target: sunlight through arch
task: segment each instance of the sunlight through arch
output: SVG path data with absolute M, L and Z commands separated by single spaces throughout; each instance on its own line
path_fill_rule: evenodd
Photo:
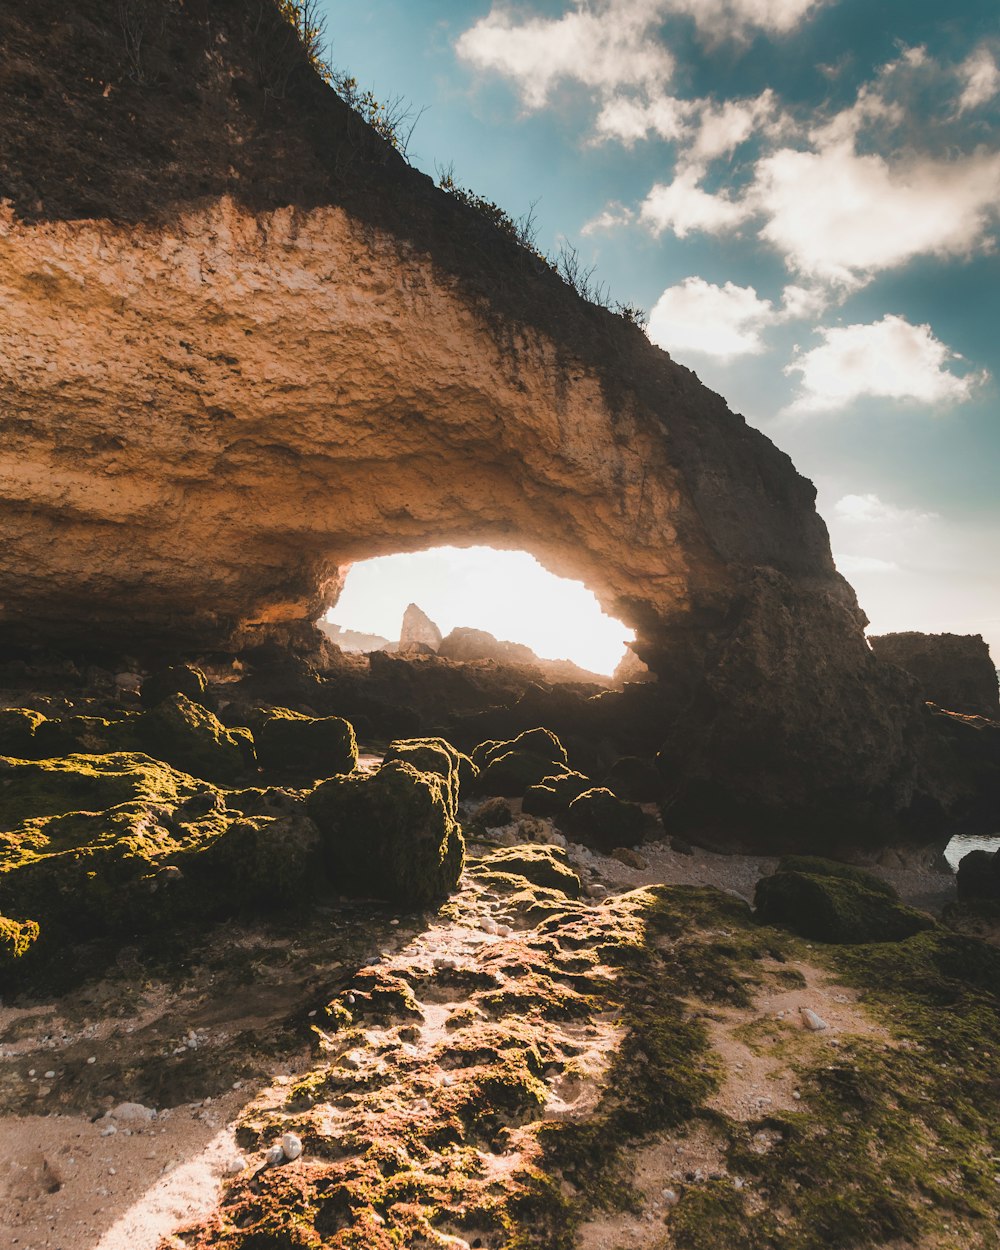
M 500 640 L 524 643 L 542 659 L 567 659 L 595 673 L 611 675 L 635 634 L 621 622 L 604 614 L 594 594 L 581 583 L 553 575 L 527 552 L 498 550 L 480 546 L 461 548 L 445 546 L 414 553 L 384 556 L 356 563 L 349 572 L 341 598 L 326 618 L 346 629 L 397 640 L 404 611 L 409 603 L 416 603 L 446 635 L 454 628 L 465 626 L 488 631 Z

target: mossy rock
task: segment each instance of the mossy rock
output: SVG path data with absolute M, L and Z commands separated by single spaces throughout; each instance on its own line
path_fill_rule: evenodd
M 580 879 L 569 866 L 565 852 L 559 847 L 523 845 L 506 850 L 499 851 L 486 857 L 478 867 L 484 871 L 515 874 L 538 886 L 558 890 L 570 898 L 579 898 L 582 890 Z
M 881 893 L 894 900 L 898 900 L 898 895 L 894 888 L 873 873 L 859 867 L 817 856 L 799 855 L 786 855 L 780 859 L 776 872 L 795 872 L 827 877 L 833 877 L 852 882 L 877 893 Z
M 207 690 L 207 680 L 202 670 L 190 665 L 178 665 L 164 668 L 151 674 L 142 682 L 139 692 L 140 701 L 145 708 L 154 708 L 167 699 L 180 693 L 195 703 L 203 703 Z
M 482 769 L 476 786 L 481 793 L 512 797 L 522 797 L 529 788 L 562 771 L 569 771 L 546 757 L 519 750 L 509 750 L 501 754 L 493 756 Z
M 397 760 L 409 763 L 420 772 L 431 772 L 448 782 L 454 793 L 454 814 L 457 814 L 457 805 L 462 787 L 470 788 L 479 774 L 479 769 L 470 758 L 441 737 L 427 738 L 397 739 L 390 743 L 384 757 L 386 763 Z
M 545 817 L 555 817 L 564 815 L 573 801 L 581 794 L 593 787 L 593 782 L 581 773 L 569 771 L 558 776 L 547 777 L 537 784 L 530 786 L 525 792 L 521 809 L 527 814 Z
M 354 728 L 347 720 L 334 716 L 314 718 L 282 708 L 275 708 L 260 726 L 255 738 L 259 763 L 265 771 L 301 775 L 314 780 L 349 773 L 357 766 L 358 752 Z
M 638 802 L 654 802 L 659 800 L 663 793 L 664 783 L 659 771 L 653 761 L 634 756 L 628 756 L 619 758 L 609 771 L 603 784 L 621 798 Z
M 433 773 L 420 771 L 400 759 L 382 765 L 375 773 L 332 778 L 319 786 L 308 799 L 308 811 L 321 833 L 328 870 L 336 888 L 348 894 L 384 898 L 404 906 L 419 908 L 445 896 L 457 883 L 464 863 L 464 839 L 454 815 L 447 781 Z
M 620 846 L 630 846 L 641 840 L 646 822 L 645 813 L 635 804 L 619 798 L 606 788 L 596 787 L 583 792 L 568 807 L 564 826 L 577 840 L 599 851 L 608 852 Z
M 478 744 L 471 752 L 471 759 L 478 769 L 482 770 L 488 761 L 495 748 L 505 745 L 505 743 L 499 740 L 487 740 Z
M 34 738 L 38 726 L 47 719 L 44 715 L 34 710 L 20 708 L 18 709 L 0 709 L 0 755 L 21 759 L 36 759 Z
M 156 707 L 142 715 L 136 723 L 136 737 L 146 753 L 194 776 L 221 785 L 231 785 L 253 768 L 252 741 L 248 734 L 226 729 L 212 713 L 183 694 L 175 693 L 162 700 Z
M 5 915 L 31 915 L 41 926 L 42 938 L 36 946 L 56 955 L 64 942 L 116 933 L 148 931 L 184 918 L 206 919 L 257 906 L 293 902 L 324 879 L 318 829 L 302 817 L 247 817 L 227 809 L 222 795 L 210 786 L 145 755 L 120 753 L 104 756 L 82 755 L 38 762 L 2 761 L 3 800 L 0 811 L 0 909 Z
M 19 921 L 0 915 L 0 968 L 22 958 L 28 951 L 39 936 L 40 928 L 37 922 L 28 920 Z
M 53 759 L 63 755 L 84 754 L 101 755 L 115 753 L 145 751 L 139 735 L 139 728 L 142 718 L 139 713 L 126 713 L 119 717 L 71 716 L 43 720 L 36 728 L 34 736 L 35 752 L 32 759 Z
M 900 941 L 935 925 L 930 916 L 901 904 L 893 891 L 887 893 L 882 882 L 876 890 L 866 882 L 843 874 L 779 871 L 758 881 L 755 896 L 756 915 L 759 922 L 786 928 L 803 937 L 825 942 L 847 944 Z M 869 876 L 857 869 L 861 878 Z

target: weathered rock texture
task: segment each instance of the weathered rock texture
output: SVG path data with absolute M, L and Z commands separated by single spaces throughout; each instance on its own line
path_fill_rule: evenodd
M 996 670 L 987 645 L 980 635 L 930 634 L 915 632 L 903 632 L 870 637 L 872 648 L 879 658 L 906 670 L 919 682 L 925 698 L 950 711 L 1000 720 L 1000 692 Z
M 555 573 L 584 580 L 610 612 L 637 630 L 636 651 L 659 676 L 660 710 L 649 726 L 675 760 L 675 820 L 729 837 L 742 829 L 793 843 L 814 814 L 844 842 L 938 833 L 943 815 L 924 789 L 916 758 L 923 713 L 910 680 L 871 655 L 854 593 L 835 569 L 813 487 L 771 443 L 622 318 L 583 302 L 537 257 L 403 163 L 308 68 L 267 3 L 148 0 L 141 53 L 129 55 L 115 0 L 0 2 L 0 126 L 5 152 L 0 178 L 0 476 L 4 541 L 0 548 L 0 633 L 9 640 L 109 640 L 220 648 L 265 629 L 317 618 L 338 595 L 344 566 L 358 559 L 446 543 L 526 549 Z
M 442 643 L 442 634 L 437 625 L 415 603 L 410 603 L 405 610 L 400 631 L 399 646 L 401 650 L 414 644 L 427 647 L 436 653 Z

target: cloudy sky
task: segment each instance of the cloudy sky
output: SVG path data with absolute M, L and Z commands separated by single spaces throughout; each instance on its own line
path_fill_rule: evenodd
M 996 488 L 1000 457 L 1000 13 L 994 0 L 728 0 L 542 0 L 513 4 L 481 0 L 326 0 L 332 61 L 382 98 L 398 96 L 425 110 L 411 139 L 410 158 L 429 174 L 453 166 L 454 180 L 501 204 L 515 218 L 534 208 L 539 246 L 553 255 L 570 243 L 614 298 L 649 311 L 648 334 L 775 441 L 816 484 L 838 564 L 857 590 L 875 632 L 909 628 L 984 634 L 1000 662 L 1000 497 Z

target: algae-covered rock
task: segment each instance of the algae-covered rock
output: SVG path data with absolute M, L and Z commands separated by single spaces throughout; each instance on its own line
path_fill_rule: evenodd
M 162 700 L 156 707 L 142 715 L 136 722 L 136 733 L 143 750 L 148 754 L 190 774 L 221 785 L 231 784 L 252 769 L 252 740 L 246 735 L 227 730 L 212 713 L 183 694 L 175 693 Z
M 579 876 L 569 867 L 566 854 L 562 849 L 550 846 L 521 845 L 510 849 L 496 852 L 483 859 L 479 867 L 481 871 L 515 874 L 538 886 L 559 890 L 570 898 L 579 898 L 582 890 Z
M 454 815 L 447 781 L 433 773 L 420 771 L 400 759 L 382 765 L 375 773 L 332 778 L 319 786 L 308 799 L 308 811 L 321 833 L 328 870 L 336 887 L 348 894 L 381 897 L 406 906 L 421 907 L 445 895 L 457 883 L 464 861 L 464 840 Z
M 90 754 L 97 755 L 144 750 L 138 730 L 142 717 L 137 713 L 126 713 L 113 717 L 87 716 L 68 716 L 43 720 L 37 725 L 34 736 L 34 752 L 32 759 L 50 759 L 71 754 Z
M 19 921 L 0 915 L 0 968 L 24 956 L 39 936 L 40 928 L 36 921 Z
M 357 766 L 358 752 L 354 729 L 348 721 L 336 716 L 313 718 L 282 708 L 275 708 L 256 732 L 257 753 L 261 767 L 267 771 L 301 774 L 311 779 L 324 778 L 351 772 Z
M 139 697 L 143 707 L 152 708 L 174 695 L 181 694 L 197 704 L 203 702 L 207 689 L 207 680 L 201 669 L 190 665 L 177 665 L 158 670 L 144 679 L 139 690 Z
M 35 758 L 35 734 L 38 726 L 46 720 L 45 715 L 30 709 L 0 709 L 0 755 L 21 759 Z
M 488 762 L 490 757 L 493 753 L 495 748 L 507 745 L 499 740 L 490 739 L 480 743 L 471 751 L 471 758 L 474 764 L 481 770 Z
M 462 785 L 469 788 L 479 774 L 479 769 L 468 756 L 459 751 L 442 737 L 428 738 L 398 739 L 391 742 L 384 757 L 384 762 L 398 760 L 409 763 L 419 771 L 434 773 L 447 781 L 453 792 L 455 806 L 453 814 L 457 814 L 457 803 Z
M 661 796 L 665 785 L 658 769 L 653 761 L 632 756 L 618 758 L 607 774 L 604 784 L 621 798 L 638 802 L 656 802 Z
M 476 787 L 483 793 L 511 797 L 522 797 L 530 787 L 538 784 L 546 778 L 569 771 L 546 757 L 519 750 L 509 750 L 502 754 L 494 755 L 482 769 Z
M 814 871 L 780 871 L 759 881 L 755 893 L 756 915 L 760 922 L 787 928 L 803 937 L 826 942 L 845 944 L 900 941 L 935 924 L 930 916 L 901 904 L 894 890 L 859 868 L 844 872 L 845 865 L 830 864 L 831 871 L 818 870 L 829 861 L 811 859 Z
M 577 840 L 600 851 L 609 851 L 617 847 L 631 845 L 641 839 L 645 825 L 645 813 L 635 804 L 621 799 L 605 788 L 596 787 L 583 792 L 569 805 L 564 826 Z
M 546 817 L 555 817 L 564 815 L 572 802 L 581 794 L 593 787 L 593 782 L 581 773 L 570 771 L 557 776 L 547 777 L 537 784 L 529 787 L 525 792 L 521 809 L 527 814 Z
M 0 806 L 0 912 L 7 916 L 31 916 L 42 928 L 38 947 L 55 954 L 61 943 L 101 935 L 154 929 L 183 917 L 205 919 L 256 906 L 290 902 L 323 880 L 318 830 L 302 816 L 247 818 L 226 808 L 223 794 L 202 782 L 146 755 L 121 753 L 104 756 L 80 755 L 46 761 L 0 761 L 3 785 Z
M 835 877 L 858 884 L 868 890 L 883 894 L 894 900 L 899 898 L 893 887 L 874 874 L 859 867 L 818 856 L 802 855 L 788 855 L 782 857 L 777 866 L 777 872 L 795 872 L 828 877 Z
M 480 829 L 493 829 L 509 825 L 513 820 L 513 814 L 509 801 L 499 796 L 494 796 L 487 799 L 477 807 L 472 816 L 472 823 Z

